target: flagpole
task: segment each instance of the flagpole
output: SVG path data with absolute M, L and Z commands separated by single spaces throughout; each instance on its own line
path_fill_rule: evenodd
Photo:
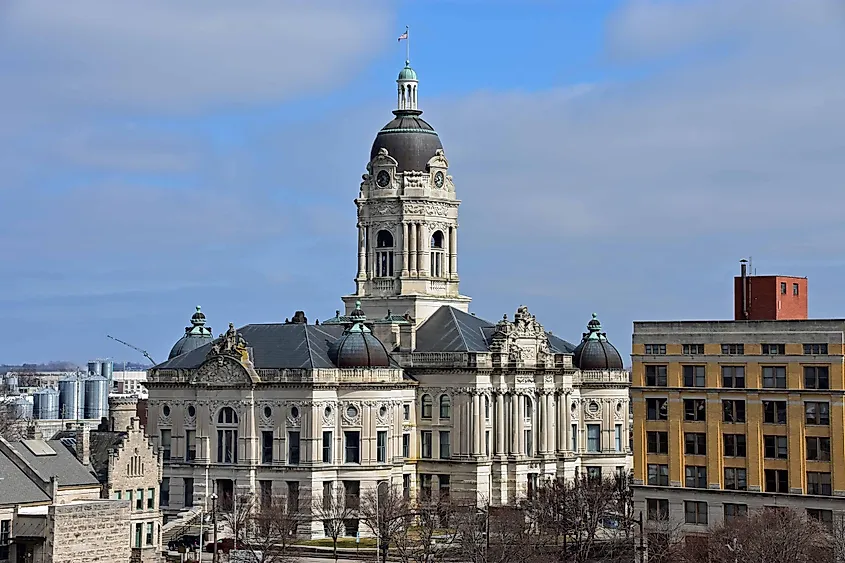
M 407 37 L 406 42 L 406 60 L 409 64 L 410 60 L 410 41 L 409 26 L 406 26 L 406 33 Z

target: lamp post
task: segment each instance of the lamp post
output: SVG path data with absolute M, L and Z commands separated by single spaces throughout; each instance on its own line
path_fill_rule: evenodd
M 376 488 L 376 523 L 378 538 L 378 549 L 381 554 L 382 563 L 386 563 L 388 544 L 387 542 L 383 542 L 383 538 L 384 534 L 381 522 L 380 497 L 380 489 L 382 485 L 388 485 L 387 481 L 378 481 Z
M 213 557 L 212 559 L 213 563 L 219 563 L 218 554 L 218 538 L 217 515 L 217 502 L 218 496 L 215 492 L 210 497 L 212 501 L 212 514 L 213 536 Z

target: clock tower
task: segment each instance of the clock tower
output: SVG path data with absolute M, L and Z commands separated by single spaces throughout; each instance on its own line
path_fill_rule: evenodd
M 471 298 L 460 295 L 457 265 L 458 213 L 459 203 L 443 147 L 435 130 L 423 119 L 417 105 L 418 81 L 416 73 L 407 60 L 397 79 L 397 109 L 393 111 L 394 118 L 379 131 L 372 146 L 369 162 L 356 199 L 358 236 L 358 268 L 355 294 L 343 297 L 347 314 L 354 310 L 358 301 L 369 318 L 382 318 L 388 315 L 409 315 L 418 325 L 442 305 L 449 305 L 466 312 Z

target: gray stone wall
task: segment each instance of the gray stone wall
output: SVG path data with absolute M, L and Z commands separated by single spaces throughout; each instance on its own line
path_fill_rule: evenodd
M 47 562 L 52 563 L 63 563 L 128 562 L 130 558 L 130 550 L 127 538 L 129 534 L 129 502 L 101 500 L 96 501 L 50 506 L 48 515 Z

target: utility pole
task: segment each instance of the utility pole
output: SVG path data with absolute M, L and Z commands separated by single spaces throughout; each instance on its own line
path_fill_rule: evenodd
M 213 533 L 213 563 L 219 563 L 218 548 L 218 538 L 217 515 L 217 501 L 218 497 L 216 493 L 213 493 L 210 497 L 212 501 L 212 511 Z

